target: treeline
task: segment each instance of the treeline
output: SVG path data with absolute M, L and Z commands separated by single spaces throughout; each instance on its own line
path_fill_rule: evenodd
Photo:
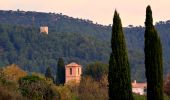
M 110 34 L 109 27 L 110 29 L 110 26 L 106 26 L 100 25 L 96 23 L 97 24 L 93 24 L 95 23 L 89 20 L 79 18 L 75 18 L 67 16 L 68 15 L 64 15 L 61 13 L 45 13 L 41 12 L 25 11 L 19 11 L 21 10 L 15 11 L 5 11 L 1 10 L 0 13 L 0 23 L 14 25 L 25 26 L 29 26 L 39 28 L 39 27 L 44 25 L 49 27 L 50 31 L 60 32 L 79 33 L 83 34 L 87 34 L 95 36 L 97 35 L 98 36 L 102 39 L 107 39 L 109 38 L 107 34 L 106 36 L 105 33 Z

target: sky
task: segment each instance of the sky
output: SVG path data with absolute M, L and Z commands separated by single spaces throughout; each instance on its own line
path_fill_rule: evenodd
M 153 14 L 154 22 L 170 20 L 170 12 L 169 14 L 170 6 L 170 0 L 1 0 L 0 3 L 0 10 L 16 10 L 18 9 L 26 11 L 48 12 L 62 13 L 62 14 L 70 16 L 77 18 L 89 19 L 96 23 L 96 22 L 100 24 L 107 25 L 112 24 L 113 15 L 115 10 L 116 9 L 119 13 L 122 20 L 122 23 L 124 27 L 129 25 L 140 26 L 138 25 L 144 26 L 145 16 L 145 10 L 147 5 L 150 5 L 152 9 Z

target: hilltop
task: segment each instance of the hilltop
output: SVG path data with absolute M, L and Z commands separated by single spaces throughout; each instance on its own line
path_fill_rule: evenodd
M 95 36 L 97 36 L 96 35 L 102 39 L 107 39 L 110 31 L 111 26 L 106 26 L 95 23 L 94 25 L 94 22 L 87 19 L 76 18 L 70 17 L 61 13 L 45 13 L 41 12 L 25 11 L 11 11 L 13 10 L 5 11 L 1 10 L 0 13 L 0 23 L 12 25 L 27 26 L 38 28 L 44 25 L 49 27 L 49 31 L 54 32 L 52 31 L 58 32 L 67 33 L 65 32 L 74 33 L 89 34 Z M 105 33 L 109 33 L 106 37 Z
M 0 11 L 0 67 L 5 66 L 9 64 L 15 63 L 22 67 L 25 70 L 30 72 L 35 71 L 43 73 L 45 72 L 46 67 L 50 66 L 53 70 L 55 72 L 57 64 L 58 57 L 63 57 L 67 63 L 71 61 L 75 61 L 82 64 L 84 66 L 89 63 L 95 61 L 100 61 L 105 63 L 109 63 L 108 62 L 110 51 L 110 44 L 111 26 L 106 26 L 95 24 L 91 21 L 78 18 L 75 18 L 60 14 L 51 13 L 16 11 Z M 145 81 L 144 66 L 144 54 L 143 50 L 144 44 L 144 32 L 145 28 L 140 26 L 136 27 L 130 25 L 129 27 L 124 27 L 125 36 L 129 54 L 129 58 L 132 69 L 132 79 L 136 79 L 140 81 Z M 170 48 L 170 21 L 162 22 L 156 22 L 156 27 L 160 34 L 161 40 L 163 45 L 164 57 L 164 73 L 165 77 L 170 70 L 169 65 L 170 67 L 170 52 L 169 54 Z M 49 27 L 49 35 L 39 34 L 39 27 L 45 25 Z

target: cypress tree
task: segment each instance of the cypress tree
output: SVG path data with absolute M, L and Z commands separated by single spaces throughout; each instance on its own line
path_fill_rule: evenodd
M 132 90 L 131 86 L 130 69 L 126 47 L 125 39 L 124 37 L 123 30 L 121 22 L 121 20 L 117 11 L 115 11 L 113 20 L 112 33 L 111 44 L 112 52 L 110 56 L 109 67 L 108 79 L 109 85 L 109 100 L 133 100 Z
M 56 84 L 64 84 L 65 82 L 65 67 L 64 60 L 61 58 L 59 58 L 58 61 L 57 69 L 56 78 Z
M 47 67 L 45 74 L 46 79 L 47 78 L 51 78 L 54 82 L 54 77 L 52 76 L 50 67 Z
M 163 100 L 163 66 L 162 49 L 161 42 L 157 32 L 155 28 L 154 27 L 153 23 L 151 7 L 149 5 L 146 10 L 146 14 L 145 27 L 146 27 L 145 32 L 145 46 L 144 50 L 145 54 L 145 67 L 146 71 L 147 85 L 147 100 Z

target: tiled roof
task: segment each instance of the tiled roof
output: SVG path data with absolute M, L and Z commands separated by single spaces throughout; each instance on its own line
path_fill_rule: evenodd
M 147 83 L 132 83 L 132 88 L 147 88 Z
M 71 63 L 65 66 L 68 67 L 80 67 L 82 66 L 74 62 Z

